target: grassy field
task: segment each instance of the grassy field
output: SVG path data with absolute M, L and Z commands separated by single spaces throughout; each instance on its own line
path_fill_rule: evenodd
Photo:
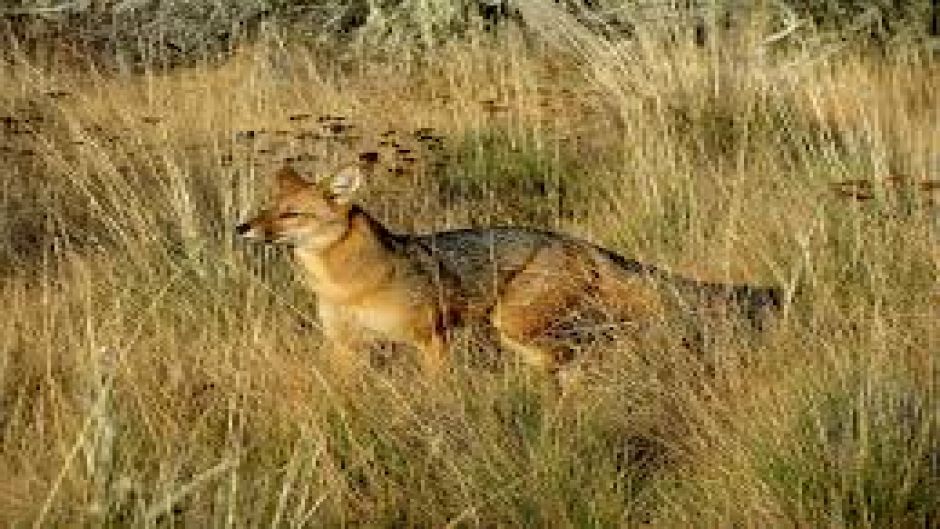
M 926 43 L 913 41 L 882 47 L 802 33 L 763 12 L 700 43 L 665 23 L 635 26 L 631 38 L 615 38 L 564 10 L 521 2 L 526 29 L 473 30 L 437 42 L 432 27 L 413 41 L 379 44 L 367 37 L 326 47 L 269 27 L 225 57 L 171 67 L 153 61 L 121 73 L 56 47 L 5 46 L 0 72 L 0 508 L 0 525 L 12 527 L 940 527 L 940 65 Z M 719 333 L 698 353 L 670 342 L 671 323 L 647 339 L 609 346 L 591 362 L 581 383 L 560 397 L 547 379 L 507 359 L 487 367 L 468 342 L 455 345 L 453 369 L 437 381 L 420 377 L 409 351 L 395 350 L 349 384 L 337 385 L 324 360 L 312 296 L 294 280 L 288 253 L 237 241 L 232 231 L 267 195 L 269 174 L 286 161 L 310 173 L 362 159 L 369 177 L 361 202 L 379 218 L 401 232 L 509 223 L 573 233 L 642 260 L 700 279 L 780 285 L 788 295 L 785 310 L 763 336 L 741 331 Z

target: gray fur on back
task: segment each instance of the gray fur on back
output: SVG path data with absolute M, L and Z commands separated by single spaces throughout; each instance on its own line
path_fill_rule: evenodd
M 410 237 L 413 241 L 427 248 L 439 260 L 446 271 L 456 276 L 465 290 L 472 296 L 482 300 L 495 301 L 495 296 L 509 280 L 527 264 L 539 249 L 554 243 L 574 241 L 567 237 L 549 232 L 509 227 L 455 230 Z

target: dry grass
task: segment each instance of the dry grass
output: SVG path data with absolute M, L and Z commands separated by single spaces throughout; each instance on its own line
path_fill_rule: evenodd
M 220 64 L 182 68 L 162 74 L 105 75 L 78 64 L 42 70 L 20 55 L 0 73 L 0 205 L 0 295 L 6 310 L 0 321 L 0 522 L 12 526 L 56 526 L 731 527 L 922 527 L 940 524 L 940 403 L 938 399 L 938 181 L 940 177 L 940 68 L 913 48 L 878 57 L 846 48 L 817 56 L 759 47 L 758 29 L 704 49 L 644 32 L 630 42 L 610 44 L 558 11 L 550 18 L 530 17 L 532 34 L 470 35 L 418 58 L 334 62 L 310 50 L 263 39 Z M 265 175 L 287 158 L 310 169 L 378 152 L 364 203 L 394 228 L 419 230 L 510 222 L 562 229 L 699 278 L 781 284 L 790 298 L 784 317 L 762 338 L 735 332 L 720 334 L 701 356 L 657 338 L 613 348 L 577 388 L 560 400 L 541 377 L 515 367 L 491 370 L 460 360 L 442 382 L 417 378 L 408 354 L 397 355 L 347 386 L 337 386 L 324 365 L 311 297 L 293 281 L 285 254 L 236 242 L 230 231 L 265 195 Z

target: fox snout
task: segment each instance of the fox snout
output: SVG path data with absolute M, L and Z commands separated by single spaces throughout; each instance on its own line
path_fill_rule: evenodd
M 263 216 L 246 221 L 235 226 L 235 233 L 239 236 L 250 240 L 267 243 L 273 243 L 277 242 L 284 237 L 284 233 Z
M 237 225 L 235 228 L 235 233 L 239 236 L 250 239 L 267 239 L 268 235 L 265 229 L 259 229 L 259 225 L 255 218 Z
M 267 212 L 263 211 L 259 215 L 249 219 L 237 225 L 234 229 L 237 236 L 257 242 L 270 243 L 278 242 L 283 236 L 282 230 L 272 220 Z

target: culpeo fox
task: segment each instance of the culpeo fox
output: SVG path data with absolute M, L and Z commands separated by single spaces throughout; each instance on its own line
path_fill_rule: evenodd
M 554 371 L 570 358 L 570 348 L 551 331 L 561 320 L 584 305 L 600 309 L 601 316 L 617 321 L 637 321 L 658 315 L 668 292 L 678 293 L 690 304 L 707 304 L 717 301 L 735 307 L 755 323 L 760 321 L 762 309 L 780 305 L 780 291 L 774 288 L 699 282 L 668 273 L 581 240 L 556 233 L 509 227 L 447 231 L 420 235 L 394 234 L 350 200 L 363 179 L 357 166 L 350 166 L 314 183 L 308 182 L 287 165 L 276 173 L 274 205 L 236 228 L 238 234 L 269 243 L 289 243 L 309 285 L 316 295 L 323 332 L 343 364 L 374 335 L 416 346 L 424 369 L 434 373 L 444 364 L 449 330 L 462 325 L 482 325 L 496 331 L 499 341 L 527 362 Z

